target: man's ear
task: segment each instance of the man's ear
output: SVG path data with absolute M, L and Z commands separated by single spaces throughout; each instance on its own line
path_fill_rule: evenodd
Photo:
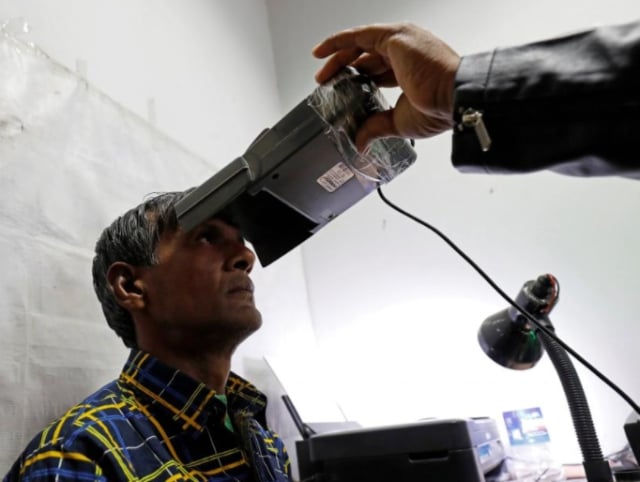
M 107 281 L 119 305 L 130 312 L 142 309 L 145 305 L 145 285 L 143 280 L 139 276 L 139 268 L 133 266 L 124 262 L 115 262 L 109 268 L 106 275 Z

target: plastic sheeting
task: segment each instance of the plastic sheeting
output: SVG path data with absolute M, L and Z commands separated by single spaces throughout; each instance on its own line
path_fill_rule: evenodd
M 387 110 L 389 105 L 377 86 L 370 79 L 349 67 L 324 84 L 317 87 L 308 98 L 309 104 L 328 125 L 327 133 L 344 159 L 363 184 L 370 184 L 372 180 L 376 185 L 389 182 L 413 164 L 416 158 L 415 152 L 409 146 L 408 141 L 400 138 L 382 138 L 374 140 L 363 153 L 359 153 L 354 143 L 356 132 L 363 120 L 373 113 Z
M 0 36 L 0 264 L 2 271 L 0 278 L 0 474 L 4 474 L 28 440 L 48 422 L 61 414 L 64 410 L 116 376 L 124 363 L 127 352 L 120 340 L 107 326 L 92 288 L 90 268 L 94 243 L 102 229 L 123 211 L 141 202 L 146 194 L 163 190 L 180 190 L 196 184 L 212 171 L 210 166 L 90 86 L 86 81 L 52 60 L 36 47 L 16 39 L 6 28 L 1 28 Z

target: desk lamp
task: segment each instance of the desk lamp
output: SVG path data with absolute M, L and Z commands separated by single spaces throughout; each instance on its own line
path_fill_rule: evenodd
M 555 277 L 548 273 L 525 283 L 516 298 L 516 304 L 523 308 L 536 319 L 536 325 L 512 306 L 488 317 L 482 324 L 478 332 L 478 340 L 483 350 L 492 360 L 505 367 L 519 370 L 532 368 L 542 356 L 544 347 L 547 352 L 560 378 L 569 407 L 582 455 L 586 477 L 589 482 L 613 481 L 610 467 L 604 459 L 595 430 L 586 398 L 576 371 L 568 355 L 553 333 L 554 329 L 548 316 L 558 300 L 559 286 Z
M 636 415 L 640 415 L 640 407 L 623 391 L 596 368 L 557 336 L 548 316 L 557 302 L 559 294 L 559 284 L 554 276 L 547 274 L 525 284 L 514 302 L 473 260 L 442 232 L 435 227 L 391 202 L 378 187 L 377 191 L 380 197 L 388 206 L 436 234 L 473 268 L 511 307 L 492 315 L 484 321 L 479 330 L 478 337 L 481 346 L 487 355 L 499 364 L 512 369 L 525 369 L 533 367 L 542 356 L 543 348 L 547 350 L 560 378 L 570 409 L 579 444 L 584 458 L 583 464 L 588 482 L 612 482 L 612 473 L 601 452 L 586 399 L 576 372 L 567 354 L 571 355 L 628 403 Z M 640 461 L 640 420 L 626 422 L 624 428 L 629 445 L 637 461 Z M 640 469 L 616 471 L 616 480 L 640 480 Z

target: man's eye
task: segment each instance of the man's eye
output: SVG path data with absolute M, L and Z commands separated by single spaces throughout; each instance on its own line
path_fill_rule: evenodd
M 198 240 L 201 241 L 211 244 L 215 243 L 220 240 L 219 239 L 219 233 L 210 230 L 206 230 L 206 231 L 201 232 L 198 237 Z

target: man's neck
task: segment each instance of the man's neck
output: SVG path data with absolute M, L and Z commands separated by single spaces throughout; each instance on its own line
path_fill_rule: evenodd
M 219 394 L 224 394 L 226 384 L 230 370 L 231 362 L 229 357 L 211 353 L 206 353 L 196 357 L 173 356 L 172 352 L 164 355 L 158 355 L 151 353 L 166 364 L 178 369 L 192 378 L 202 383 Z
M 179 370 L 220 394 L 225 394 L 225 387 L 231 366 L 231 356 L 235 347 L 228 347 L 224 348 L 218 347 L 214 348 L 215 345 L 209 345 L 205 350 L 199 342 L 196 347 L 189 344 L 178 345 L 174 343 L 168 345 L 160 343 L 156 339 L 153 343 L 148 340 L 139 340 L 139 348 L 144 351 L 154 356 L 164 363 Z

